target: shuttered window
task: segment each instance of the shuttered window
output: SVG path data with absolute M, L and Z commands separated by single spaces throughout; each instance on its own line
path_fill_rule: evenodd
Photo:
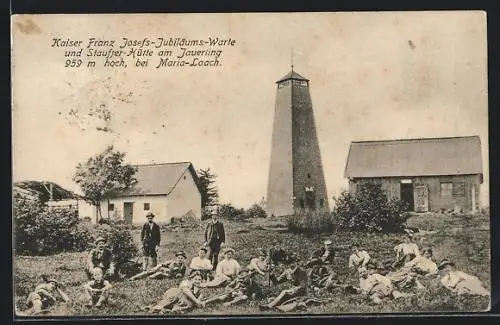
M 441 198 L 450 198 L 452 197 L 453 183 L 449 182 L 445 182 L 440 184 L 440 194 Z

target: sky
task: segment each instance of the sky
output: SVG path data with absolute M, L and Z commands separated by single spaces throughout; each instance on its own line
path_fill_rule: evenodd
M 136 164 L 191 161 L 196 169 L 209 168 L 218 175 L 217 182 L 221 202 L 230 202 L 239 207 L 247 207 L 266 196 L 277 80 L 289 72 L 293 50 L 294 71 L 309 79 L 318 136 L 329 199 L 336 196 L 348 185 L 343 175 L 350 141 L 479 135 L 482 143 L 484 182 L 481 188 L 480 203 L 489 205 L 487 70 L 486 14 L 482 12 L 467 11 L 441 12 L 308 13 L 226 14 L 80 15 L 14 16 L 13 21 L 12 79 L 13 89 L 13 180 L 51 181 L 79 193 L 78 187 L 72 180 L 76 165 L 111 145 L 126 153 L 126 162 Z M 53 38 L 84 40 L 85 46 L 89 37 L 120 41 L 124 36 L 130 39 L 182 37 L 193 39 L 214 37 L 235 39 L 235 46 L 223 48 L 220 67 L 200 67 L 155 69 L 153 65 L 143 68 L 64 68 L 64 49 L 51 47 Z M 106 124 L 100 119 L 87 114 L 94 107 L 106 108 L 111 113 L 106 132 L 97 130 Z

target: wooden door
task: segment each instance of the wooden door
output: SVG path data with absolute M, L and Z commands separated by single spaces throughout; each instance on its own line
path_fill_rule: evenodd
M 133 218 L 133 202 L 124 202 L 124 222 L 128 224 L 132 224 Z
M 428 210 L 428 189 L 426 185 L 416 185 L 414 189 L 414 198 L 415 212 L 427 212 Z

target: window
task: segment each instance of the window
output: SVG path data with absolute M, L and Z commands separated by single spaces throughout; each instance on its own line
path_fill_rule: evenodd
M 461 197 L 465 196 L 465 183 L 463 182 L 454 182 L 453 185 L 452 193 L 453 197 Z
M 300 208 L 304 208 L 304 200 L 302 199 L 300 199 Z
M 115 207 L 113 203 L 109 203 L 111 204 L 108 204 L 108 211 L 114 211 Z
M 441 194 L 441 198 L 451 198 L 452 196 L 453 183 L 449 182 L 444 182 L 440 184 Z
M 309 178 L 311 178 L 311 174 L 309 172 L 307 175 L 307 178 L 311 179 Z
M 150 209 L 150 203 L 144 203 L 144 209 L 145 211 L 149 211 Z
M 183 179 L 186 180 L 186 176 L 183 176 Z
M 323 208 L 324 206 L 324 199 L 320 199 L 320 207 Z
M 401 182 L 401 184 L 412 184 L 412 180 L 410 179 L 402 179 Z

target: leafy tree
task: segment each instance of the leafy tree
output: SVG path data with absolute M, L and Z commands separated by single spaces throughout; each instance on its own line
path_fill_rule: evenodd
M 210 171 L 210 167 L 206 169 L 200 169 L 198 172 L 199 184 L 201 195 L 201 207 L 203 208 L 211 206 L 216 204 L 219 196 L 218 193 L 218 189 L 215 182 L 217 175 Z
M 75 173 L 72 180 L 79 185 L 83 192 L 86 200 L 96 207 L 97 211 L 96 218 L 96 222 L 102 219 L 101 206 L 102 199 L 109 199 L 115 192 L 127 189 L 137 182 L 134 176 L 137 168 L 124 164 L 124 160 L 125 153 L 114 151 L 113 145 L 109 147 L 101 153 L 90 158 L 86 161 L 77 165 Z

